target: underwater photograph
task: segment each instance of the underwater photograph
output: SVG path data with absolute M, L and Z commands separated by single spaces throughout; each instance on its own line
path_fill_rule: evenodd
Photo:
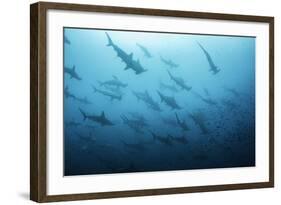
M 64 176 L 165 171 L 223 168 L 252 167 L 256 164 L 255 147 L 255 68 L 256 38 L 249 36 L 209 35 L 205 34 L 115 30 L 88 28 L 78 28 L 64 27 L 63 34 L 63 41 L 64 63 L 63 67 L 64 77 L 63 121 L 64 131 Z

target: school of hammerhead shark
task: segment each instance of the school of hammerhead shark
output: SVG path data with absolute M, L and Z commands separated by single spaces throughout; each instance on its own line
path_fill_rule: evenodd
M 138 101 L 142 102 L 150 109 L 156 112 L 161 112 L 162 110 L 160 105 L 169 107 L 175 118 L 161 118 L 162 122 L 167 125 L 178 127 L 183 133 L 187 132 L 191 129 L 184 118 L 181 118 L 180 112 L 183 108 L 177 102 L 174 96 L 166 95 L 163 91 L 168 90 L 172 92 L 186 91 L 191 93 L 200 100 L 210 106 L 217 106 L 219 102 L 213 99 L 209 94 L 208 90 L 204 89 L 205 94 L 204 96 L 193 90 L 192 86 L 187 84 L 183 78 L 175 75 L 172 71 L 180 66 L 177 63 L 160 55 L 160 61 L 168 67 L 167 73 L 172 83 L 159 82 L 159 86 L 160 90 L 155 90 L 159 96 L 160 103 L 150 95 L 148 91 L 139 92 L 135 91 L 131 93 Z M 135 132 L 143 135 L 146 131 L 150 133 L 153 142 L 157 142 L 165 146 L 171 146 L 174 144 L 188 144 L 189 141 L 185 134 L 181 136 L 174 136 L 170 134 L 163 136 L 150 129 L 146 118 L 140 113 L 131 111 L 128 115 L 124 114 L 120 116 L 123 123 Z M 114 42 L 109 34 L 105 32 L 106 37 L 108 41 L 106 45 L 114 50 L 125 66 L 124 71 L 126 72 L 133 71 L 137 76 L 149 71 L 143 67 L 140 61 L 134 59 L 133 54 L 125 51 Z M 117 100 L 122 100 L 123 94 L 121 90 L 129 85 L 123 82 L 116 76 L 112 76 L 112 79 L 103 82 L 99 82 L 99 87 L 91 85 L 94 93 L 108 97 L 110 101 Z M 88 114 L 82 107 L 77 107 L 84 121 L 93 122 L 94 124 L 86 125 L 94 130 L 97 123 L 102 127 L 107 126 L 118 126 L 109 118 L 110 114 L 102 111 L 100 115 Z M 204 113 L 201 111 L 195 111 L 188 115 L 203 135 L 208 135 L 209 131 Z M 209 71 L 211 75 L 219 75 L 221 71 L 216 65 L 208 51 L 197 41 L 198 47 L 202 50 L 202 54 L 209 66 Z M 71 92 L 66 84 L 64 90 L 65 99 L 71 99 L 85 105 L 89 105 L 93 103 L 86 97 L 78 97 Z M 71 67 L 64 66 L 64 73 L 74 80 L 81 81 L 82 78 L 75 66 Z M 129 143 L 121 139 L 125 148 L 137 151 L 142 151 L 146 145 L 146 142 L 134 143 Z M 237 104 L 229 100 L 225 99 L 221 101 L 222 105 L 232 110 L 237 108 Z M 89 148 L 91 143 L 95 143 L 96 139 L 91 136 L 80 136 L 81 140 L 86 142 L 85 147 Z M 143 53 L 146 58 L 153 58 L 153 56 L 147 48 L 140 44 L 136 43 L 136 45 Z M 233 88 L 228 88 L 224 87 L 225 91 L 229 92 L 233 97 L 238 97 L 242 94 Z M 66 127 L 71 127 L 81 126 L 82 123 L 75 121 L 64 122 Z M 64 43 L 69 46 L 72 44 L 69 38 L 64 35 Z M 216 143 L 214 137 L 208 137 L 210 143 Z M 194 156 L 202 159 L 207 156 Z M 226 149 L 230 149 L 229 145 Z

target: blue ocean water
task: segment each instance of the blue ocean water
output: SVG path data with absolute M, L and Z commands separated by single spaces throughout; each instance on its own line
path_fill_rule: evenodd
M 251 37 L 147 32 L 102 30 L 75 28 L 64 28 L 64 172 L 65 176 L 74 175 L 158 171 L 199 169 L 241 167 L 255 166 L 255 38 Z

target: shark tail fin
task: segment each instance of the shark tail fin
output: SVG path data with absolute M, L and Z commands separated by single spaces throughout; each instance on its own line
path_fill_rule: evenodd
M 138 72 L 136 72 L 136 74 L 140 74 L 144 72 L 145 72 L 149 71 L 146 69 L 144 69 Z
M 107 46 L 113 46 L 113 42 L 111 38 L 107 32 L 105 32 L 106 36 L 107 36 L 108 42 Z
M 153 131 L 149 129 L 148 131 L 149 131 L 152 136 L 153 141 L 155 142 L 157 140 L 157 136 Z
M 129 57 L 132 61 L 133 57 L 133 53 L 130 53 Z
M 203 46 L 197 41 L 198 46 L 203 50 L 205 50 Z
M 177 113 L 175 113 L 176 119 L 179 124 L 180 121 L 178 117 Z
M 151 131 L 150 131 L 152 135 L 153 139 L 153 141 L 156 141 L 157 139 L 157 137 L 155 133 Z
M 95 93 L 96 91 L 97 93 L 97 88 L 96 87 L 92 85 L 92 87 Z
M 171 79 L 172 77 L 172 75 L 169 70 L 167 70 L 167 71 L 169 75 Z
M 154 133 L 150 130 L 149 131 L 151 134 L 153 138 L 154 141 L 156 138 Z
M 162 103 L 163 101 L 163 97 L 161 93 L 159 92 L 161 91 L 157 91 L 158 95 L 159 94 L 161 101 Z
M 87 116 L 85 112 L 84 112 L 80 107 L 79 110 L 83 116 L 83 120 L 86 120 L 87 118 Z
M 125 115 L 122 115 L 120 116 L 123 121 L 124 124 L 128 123 L 129 120 L 128 119 Z
M 105 118 L 105 114 L 104 111 L 102 111 L 101 116 L 103 118 Z
M 220 72 L 220 69 L 215 69 L 217 70 L 213 70 L 213 75 L 215 75 Z

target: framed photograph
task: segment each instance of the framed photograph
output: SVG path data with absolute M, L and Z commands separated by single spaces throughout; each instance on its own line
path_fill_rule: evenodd
M 133 8 L 39 2 L 31 5 L 30 33 L 31 43 L 30 57 L 31 65 L 31 103 L 30 107 L 31 131 L 30 198 L 38 202 L 46 202 L 169 194 L 274 187 L 274 18 L 270 17 Z

